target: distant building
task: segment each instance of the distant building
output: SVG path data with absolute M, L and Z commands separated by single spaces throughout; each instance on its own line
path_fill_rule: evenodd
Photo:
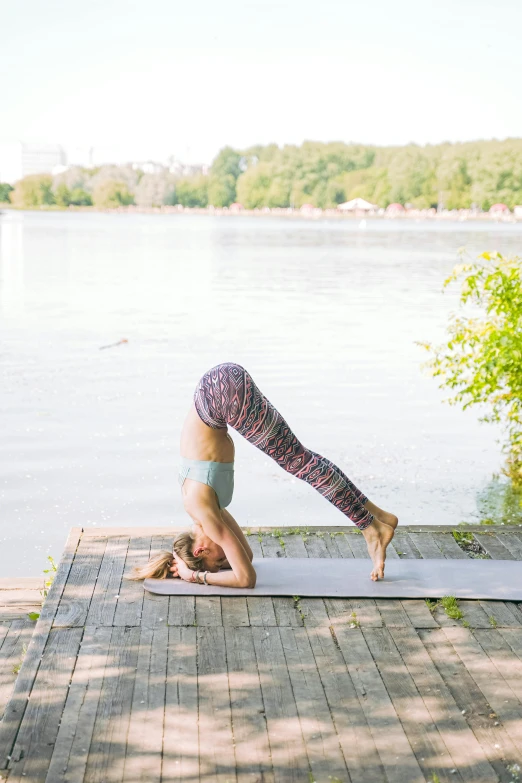
M 152 161 L 141 162 L 134 162 L 131 164 L 134 171 L 138 170 L 142 171 L 146 174 L 158 174 L 162 173 L 165 169 L 165 165 Z
M 24 177 L 35 174 L 53 173 L 64 170 L 67 163 L 67 158 L 64 150 L 60 145 L 50 144 L 37 144 L 17 142 L 13 143 L 0 145 L 0 181 L 12 184 Z
M 522 205 L 518 205 L 514 207 L 513 212 L 514 216 L 517 218 L 522 219 Z

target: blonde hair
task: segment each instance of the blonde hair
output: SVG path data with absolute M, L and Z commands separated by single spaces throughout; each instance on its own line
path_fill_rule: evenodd
M 129 580 L 142 580 L 148 578 L 152 578 L 165 579 L 169 574 L 169 570 L 174 561 L 172 551 L 163 550 L 151 557 L 147 564 L 140 566 L 136 566 L 131 573 L 125 578 Z M 173 551 L 182 558 L 189 568 L 195 570 L 203 567 L 204 556 L 194 556 L 193 551 L 196 541 L 195 537 L 190 531 L 186 531 L 179 534 L 173 541 Z

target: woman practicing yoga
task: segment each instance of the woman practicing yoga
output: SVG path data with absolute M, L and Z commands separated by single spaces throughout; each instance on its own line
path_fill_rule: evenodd
M 178 577 L 188 581 L 231 587 L 255 587 L 256 575 L 252 562 L 252 551 L 240 527 L 226 508 L 232 500 L 234 479 L 234 445 L 226 427 L 231 427 L 275 461 L 287 472 L 311 485 L 353 522 L 363 532 L 373 564 L 371 580 L 383 579 L 386 551 L 398 522 L 397 517 L 373 505 L 332 462 L 303 446 L 293 433 L 284 419 L 260 391 L 247 371 L 236 363 L 223 363 L 211 369 L 201 378 L 195 392 L 193 404 L 185 421 L 181 437 L 182 460 L 179 477 L 185 508 L 194 521 L 194 531 L 180 533 L 173 542 L 173 552 L 160 552 L 143 567 L 134 569 L 131 579 Z

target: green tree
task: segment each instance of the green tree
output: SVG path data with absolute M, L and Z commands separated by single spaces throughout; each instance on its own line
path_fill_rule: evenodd
M 195 175 L 197 176 L 184 178 L 179 180 L 176 185 L 176 199 L 178 203 L 186 207 L 206 207 L 208 203 L 208 185 L 209 187 L 208 177 L 203 175 Z
M 508 455 L 506 471 L 516 485 L 522 485 L 522 260 L 516 257 L 508 259 L 497 253 L 484 253 L 476 262 L 458 265 L 445 283 L 445 287 L 461 279 L 460 303 L 462 307 L 470 306 L 474 309 L 471 315 L 452 315 L 448 328 L 448 341 L 435 347 L 428 343 L 421 344 L 430 352 L 431 357 L 427 365 L 434 376 L 440 378 L 440 387 L 449 389 L 455 394 L 448 402 L 462 405 L 464 409 L 474 405 L 487 405 L 488 411 L 480 420 L 501 423 L 506 434 L 505 449 Z
M 55 201 L 58 206 L 67 207 L 71 204 L 71 192 L 67 186 L 63 183 L 58 185 L 54 192 Z
M 227 206 L 236 201 L 236 184 L 238 179 L 242 172 L 241 164 L 243 156 L 237 151 L 229 147 L 225 147 L 218 154 L 214 160 L 211 167 L 208 188 L 208 202 L 214 206 L 219 207 Z
M 94 189 L 92 196 L 94 205 L 99 208 L 115 208 L 132 204 L 134 201 L 133 196 L 124 182 L 109 179 L 105 179 L 98 183 Z
M 77 206 L 92 206 L 93 203 L 92 198 L 90 193 L 81 188 L 74 188 L 70 194 L 70 204 Z
M 241 175 L 237 181 L 237 197 L 240 203 L 248 209 L 254 209 L 268 204 L 269 200 L 269 192 L 273 181 L 272 164 L 267 162 L 261 162 L 251 166 Z
M 14 188 L 10 184 L 6 183 L 0 183 L 0 203 L 10 203 L 10 194 Z
M 50 175 L 45 175 L 38 174 L 28 176 L 18 181 L 15 185 L 14 189 L 10 195 L 11 202 L 18 207 L 31 207 L 54 204 L 54 195 L 52 189 L 52 179 Z

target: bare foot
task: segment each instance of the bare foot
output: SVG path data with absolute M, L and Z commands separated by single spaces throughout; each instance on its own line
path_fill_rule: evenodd
M 374 504 L 368 500 L 363 506 L 368 510 L 381 522 L 395 529 L 398 524 L 398 518 L 393 514 L 385 511 Z
M 362 532 L 366 540 L 368 551 L 373 563 L 373 568 L 370 576 L 373 581 L 377 581 L 384 578 L 384 574 L 386 554 L 386 548 L 391 541 L 394 535 L 394 530 L 390 525 L 386 524 L 375 518 L 372 524 L 364 530 Z

